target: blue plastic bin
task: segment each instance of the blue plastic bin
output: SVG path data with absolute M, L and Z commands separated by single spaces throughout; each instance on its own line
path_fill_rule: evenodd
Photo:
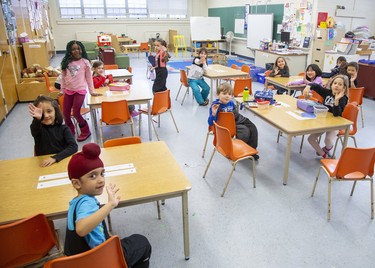
M 258 77 L 257 74 L 260 73 L 264 73 L 265 71 L 265 69 L 261 67 L 253 66 L 251 66 L 250 75 L 250 76 L 254 82 L 258 81 Z
M 265 73 L 258 73 L 257 76 L 257 82 L 264 84 L 265 82 Z

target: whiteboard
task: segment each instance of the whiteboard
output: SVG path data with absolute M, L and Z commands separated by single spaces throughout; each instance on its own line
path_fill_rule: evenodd
M 216 41 L 221 39 L 221 30 L 220 17 L 190 17 L 191 37 L 192 41 L 197 41 L 212 40 Z
M 247 35 L 247 47 L 253 49 L 259 49 L 260 44 L 260 40 L 267 39 L 272 40 L 273 32 L 273 14 L 248 14 L 247 20 L 248 18 Z

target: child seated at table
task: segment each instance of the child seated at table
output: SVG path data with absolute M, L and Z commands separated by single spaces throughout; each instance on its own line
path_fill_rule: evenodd
M 356 88 L 358 85 L 357 77 L 358 71 L 358 63 L 356 62 L 349 62 L 347 68 L 347 72 L 350 77 L 350 88 Z
M 118 205 L 120 198 L 116 193 L 120 190 L 115 185 L 109 184 L 106 188 L 108 196 L 108 201 L 105 205 L 101 206 L 95 196 L 102 194 L 105 186 L 105 171 L 103 162 L 99 157 L 101 150 L 97 144 L 90 143 L 83 146 L 82 151 L 74 155 L 69 162 L 68 167 L 68 175 L 74 188 L 77 190 L 77 197 L 71 200 L 69 204 L 64 252 L 67 256 L 78 254 L 94 248 L 104 242 L 110 236 L 105 223 L 105 219 L 114 208 Z M 138 234 L 134 234 L 121 240 L 121 244 L 126 262 L 128 267 L 137 268 L 149 267 L 149 261 L 151 254 L 151 246 L 146 237 Z
M 323 72 L 322 74 L 322 78 L 330 78 L 340 73 L 340 67 L 342 63 L 347 63 L 347 61 L 345 57 L 343 56 L 339 56 L 336 61 L 336 66 L 330 70 L 332 71 L 330 72 Z
M 289 72 L 289 68 L 286 61 L 284 57 L 277 57 L 275 61 L 273 70 L 272 71 L 269 76 L 272 77 L 288 77 L 290 76 Z M 280 87 L 276 86 L 275 85 L 275 89 L 277 89 L 277 94 L 282 94 L 287 91 L 286 90 Z
M 258 144 L 258 134 L 257 127 L 246 117 L 240 114 L 236 108 L 236 106 L 232 99 L 233 95 L 233 90 L 232 86 L 228 83 L 223 83 L 218 86 L 216 93 L 218 97 L 212 104 L 210 108 L 209 113 L 208 123 L 211 127 L 214 125 L 213 121 L 217 121 L 219 111 L 220 112 L 230 112 L 234 113 L 235 118 L 236 130 L 236 138 L 240 139 L 255 149 L 257 148 Z M 253 155 L 254 159 L 257 160 L 259 159 L 259 155 Z
M 35 143 L 34 148 L 34 152 L 35 156 L 48 155 L 53 154 L 41 162 L 41 167 L 46 167 L 60 161 L 78 151 L 78 146 L 68 126 L 63 124 L 63 116 L 57 101 L 49 97 L 41 95 L 31 104 L 29 104 L 29 112 L 33 119 L 30 128 Z
M 313 84 L 307 85 L 303 91 L 303 95 L 308 98 L 311 90 L 313 90 L 321 96 L 324 100 L 323 104 L 327 107 L 329 112 L 333 113 L 334 116 L 341 116 L 344 109 L 348 101 L 348 89 L 349 81 L 347 76 L 343 75 L 336 75 L 332 80 L 332 82 L 330 86 L 330 90 L 323 87 L 317 84 Z M 316 133 L 312 134 L 307 138 L 312 147 L 316 150 L 316 154 L 325 158 L 331 158 L 330 151 L 333 147 L 333 144 L 339 130 L 335 130 L 333 131 L 327 131 L 324 140 L 325 145 L 322 149 L 318 142 L 318 138 L 324 133 Z
M 288 86 L 301 85 L 309 84 L 313 83 L 321 85 L 323 84 L 322 77 L 321 79 L 322 72 L 318 65 L 314 64 L 307 65 L 305 77 L 303 79 L 299 79 L 288 83 Z

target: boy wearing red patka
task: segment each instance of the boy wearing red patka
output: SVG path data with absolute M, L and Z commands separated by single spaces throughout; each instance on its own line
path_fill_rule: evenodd
M 106 188 L 108 195 L 108 202 L 101 207 L 95 196 L 102 194 L 105 186 L 105 171 L 103 162 L 99 157 L 101 150 L 97 144 L 90 143 L 83 146 L 82 151 L 74 155 L 71 159 L 68 165 L 68 174 L 74 188 L 77 190 L 78 194 L 69 204 L 65 245 L 64 251 L 66 255 L 74 255 L 91 249 L 103 243 L 109 236 L 104 220 L 114 208 L 118 205 L 120 198 L 117 194 L 119 190 L 115 185 L 109 184 Z M 151 246 L 147 238 L 141 235 L 135 234 L 128 237 L 121 239 L 121 243 L 125 259 L 129 267 L 136 268 L 144 268 L 149 267 L 149 261 L 151 254 Z

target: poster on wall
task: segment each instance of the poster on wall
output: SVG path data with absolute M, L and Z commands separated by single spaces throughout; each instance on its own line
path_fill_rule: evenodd
M 15 13 L 14 13 L 11 2 L 8 0 L 3 0 L 2 3 L 2 8 L 4 16 L 4 21 L 7 34 L 8 38 L 8 44 L 10 45 L 14 45 L 16 44 L 17 32 Z

